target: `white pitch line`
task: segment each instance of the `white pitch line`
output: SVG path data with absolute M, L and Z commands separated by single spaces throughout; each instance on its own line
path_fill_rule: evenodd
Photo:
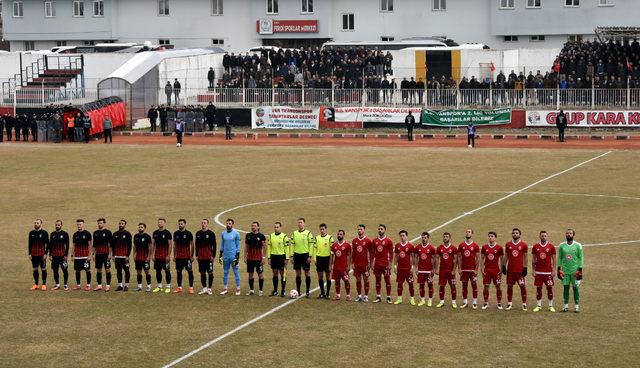
M 169 368 L 174 366 L 230 336 L 274 313 L 294 303 L 300 299 L 292 299 L 275 307 L 268 311 L 246 322 L 208 342 L 162 367 Z M 437 230 L 462 218 L 507 199 L 532 187 L 550 179 L 556 177 L 586 164 L 602 157 L 612 152 L 607 150 L 607 152 L 575 165 L 569 168 L 539 180 L 525 187 L 510 193 L 507 195 L 470 211 L 465 212 L 461 215 L 454 218 L 429 231 L 432 232 Z M 218 218 L 223 214 L 237 209 L 254 205 L 253 203 L 238 206 L 222 212 L 215 216 L 215 222 L 222 226 Z M 262 204 L 287 201 L 288 200 L 274 200 L 260 203 Z M 341 195 L 326 195 L 324 196 L 315 196 L 319 198 L 333 197 Z M 317 287 L 311 290 L 312 293 L 320 289 Z M 417 238 L 411 241 L 419 239 Z
M 584 244 L 583 243 L 583 247 L 606 246 L 604 245 L 618 245 L 627 244 L 640 243 L 640 240 L 631 240 L 627 241 L 609 242 L 604 243 Z
M 463 212 L 462 214 L 430 230 L 429 229 L 429 234 L 459 220 L 483 209 L 487 208 L 503 201 L 527 190 L 539 184 L 561 175 L 566 173 L 591 162 L 607 155 L 613 151 L 608 151 L 604 153 L 577 164 L 569 168 L 546 177 L 524 187 L 518 190 L 512 192 L 491 202 L 476 208 L 472 210 Z M 414 242 L 421 237 L 416 237 L 410 241 Z

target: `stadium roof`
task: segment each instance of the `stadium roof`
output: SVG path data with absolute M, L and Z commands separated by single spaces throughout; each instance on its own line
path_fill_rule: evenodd
M 640 27 L 596 27 L 594 31 L 597 37 L 600 42 L 607 42 L 611 40 L 635 39 L 640 39 Z
M 115 78 L 124 80 L 131 84 L 135 83 L 139 79 L 164 60 L 172 58 L 187 57 L 211 54 L 224 53 L 225 51 L 217 46 L 210 48 L 188 49 L 157 51 L 150 51 L 138 53 L 131 58 L 108 76 L 104 79 Z

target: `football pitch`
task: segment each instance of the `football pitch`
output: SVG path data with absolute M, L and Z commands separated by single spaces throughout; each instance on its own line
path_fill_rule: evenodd
M 2 296 L 0 367 L 161 367 L 182 358 L 211 341 L 210 346 L 175 363 L 179 367 L 302 367 L 365 366 L 369 367 L 482 366 L 590 366 L 635 366 L 640 349 L 637 273 L 640 266 L 640 151 L 570 150 L 335 147 L 170 146 L 148 145 L 12 145 L 0 146 L 0 220 L 2 224 L 0 251 L 0 292 Z M 297 217 L 306 217 L 308 228 L 316 235 L 319 223 L 327 223 L 331 235 L 344 228 L 350 241 L 359 223 L 367 224 L 367 236 L 374 237 L 377 224 L 386 223 L 389 236 L 397 243 L 399 230 L 406 229 L 413 240 L 424 230 L 432 230 L 432 243 L 439 245 L 444 231 L 452 232 L 455 245 L 463 240 L 466 227 L 475 229 L 475 242 L 485 244 L 487 231 L 497 231 L 499 244 L 505 244 L 513 227 L 519 227 L 531 248 L 540 230 L 547 230 L 554 245 L 562 242 L 565 228 L 576 228 L 576 240 L 586 245 L 580 314 L 531 311 L 536 302 L 532 276 L 527 277 L 529 311 L 495 309 L 495 291 L 491 287 L 491 307 L 487 310 L 415 307 L 406 302 L 401 306 L 339 302 L 302 298 L 295 302 L 277 297 L 243 296 L 247 289 L 246 267 L 241 262 L 242 296 L 220 296 L 223 272 L 215 262 L 214 296 L 136 292 L 30 291 L 32 280 L 26 240 L 35 218 L 44 218 L 44 228 L 50 232 L 56 219 L 63 219 L 65 230 L 73 234 L 77 217 L 87 220 L 87 230 L 94 232 L 96 218 L 105 217 L 112 232 L 121 218 L 126 219 L 133 234 L 139 221 L 147 223 L 149 234 L 155 229 L 158 216 L 167 218 L 169 231 L 176 231 L 178 218 L 186 218 L 189 231 L 198 231 L 201 217 L 212 219 L 211 227 L 218 235 L 222 228 L 212 220 L 218 215 L 221 221 L 231 216 L 240 230 L 248 230 L 251 221 L 260 221 L 262 233 L 272 233 L 273 221 L 281 221 L 286 232 L 294 231 Z M 555 307 L 562 306 L 562 286 L 555 282 Z M 271 292 L 271 270 L 265 267 L 265 295 Z M 295 287 L 293 271 L 289 265 L 287 289 Z M 519 290 L 514 289 L 514 306 L 519 306 Z M 194 287 L 201 288 L 196 266 Z M 54 278 L 49 266 L 48 284 L 51 288 Z M 318 286 L 312 266 L 312 287 Z M 373 276 L 370 297 L 375 297 Z M 70 268 L 70 285 L 75 278 Z M 351 296 L 356 292 L 353 278 Z

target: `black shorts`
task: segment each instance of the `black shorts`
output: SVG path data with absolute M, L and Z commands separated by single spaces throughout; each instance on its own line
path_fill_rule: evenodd
M 199 272 L 202 273 L 212 273 L 213 271 L 213 262 L 210 260 L 198 260 L 198 264 Z
M 95 267 L 96 269 L 100 269 L 104 268 L 108 270 L 109 269 L 111 268 L 111 263 L 108 254 L 96 254 L 95 257 Z
M 135 269 L 138 271 L 144 270 L 148 270 L 150 269 L 150 265 L 149 262 L 143 261 L 135 260 Z
M 60 267 L 63 269 L 67 269 L 68 267 L 68 265 L 63 256 L 53 256 L 52 259 L 51 264 L 52 268 L 56 268 Z
M 184 269 L 186 269 L 188 271 L 192 271 L 192 261 L 189 259 L 176 259 L 175 262 L 176 269 L 177 271 L 181 271 Z
M 35 268 L 44 268 L 46 267 L 46 263 L 44 260 L 43 256 L 32 256 L 31 259 L 32 267 Z
M 300 270 L 309 271 L 310 269 L 310 263 L 306 263 L 309 257 L 309 253 L 305 253 L 301 254 L 297 253 L 294 253 L 293 258 L 294 266 L 294 270 Z
M 170 264 L 164 260 L 154 260 L 154 269 L 159 271 L 165 269 L 165 270 L 169 270 L 170 268 Z
M 319 272 L 330 272 L 330 256 L 317 256 L 316 259 L 316 271 Z
M 129 259 L 127 258 L 115 258 L 115 264 L 117 268 L 123 268 L 128 269 L 129 267 Z
M 284 270 L 285 266 L 286 256 L 284 255 L 271 255 L 270 258 L 270 266 L 272 269 L 283 270 Z
M 263 274 L 263 268 L 262 261 L 254 260 L 248 260 L 247 263 L 247 272 L 251 274 L 255 271 L 259 274 Z
M 90 260 L 88 259 L 74 259 L 74 270 L 76 271 L 80 271 L 84 270 L 89 271 L 90 269 Z

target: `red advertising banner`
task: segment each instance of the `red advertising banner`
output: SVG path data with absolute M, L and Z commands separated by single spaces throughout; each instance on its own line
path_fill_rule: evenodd
M 318 20 L 282 20 L 266 19 L 256 20 L 256 31 L 261 34 L 286 33 L 318 33 Z
M 636 110 L 569 110 L 564 111 L 568 126 L 573 127 L 629 127 L 640 128 L 640 112 Z M 556 121 L 555 121 L 558 111 L 542 110 L 528 110 L 526 113 L 526 126 L 548 126 L 555 127 Z

